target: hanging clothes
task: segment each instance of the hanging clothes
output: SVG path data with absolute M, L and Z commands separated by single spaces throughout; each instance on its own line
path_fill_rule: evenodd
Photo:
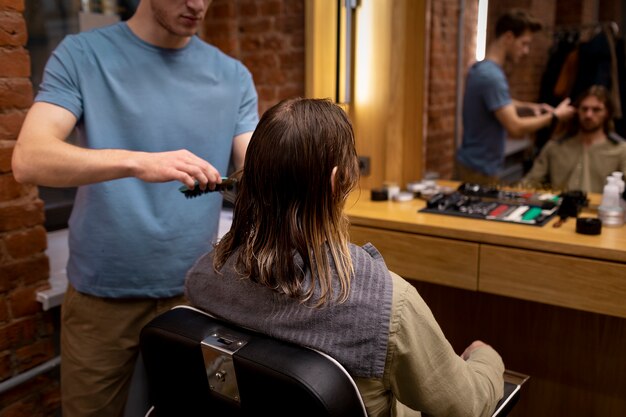
M 540 87 L 539 102 L 556 106 L 566 97 L 568 97 L 569 89 L 564 93 L 558 91 L 554 88 L 560 78 L 565 66 L 572 67 L 567 61 L 571 61 L 570 54 L 575 53 L 577 57 L 580 31 L 571 29 L 554 31 L 553 36 L 553 43 L 550 49 L 548 61 L 540 83 Z M 536 131 L 534 144 L 535 148 L 533 157 L 538 154 L 545 143 L 549 140 L 553 133 L 551 128 L 544 128 Z M 575 67 L 578 65 L 576 61 Z
M 587 89 L 593 85 L 603 85 L 608 89 L 614 102 L 615 109 L 614 118 L 618 119 L 622 119 L 622 101 L 620 95 L 620 77 L 618 72 L 624 70 L 624 62 L 618 63 L 615 34 L 607 25 L 602 25 L 600 31 L 592 38 L 587 42 L 581 43 L 578 48 L 579 52 L 579 62 L 576 80 L 569 95 L 573 100 Z
M 616 131 L 621 137 L 626 137 L 626 123 L 623 116 L 626 111 L 626 67 L 624 41 L 618 34 L 619 30 L 615 22 L 597 24 L 592 26 L 582 25 L 578 28 L 570 27 L 555 31 L 553 44 L 545 71 L 542 77 L 539 100 L 554 106 L 558 105 L 562 100 L 568 97 L 573 101 L 582 93 L 593 85 L 604 85 L 609 91 L 614 103 L 614 122 Z M 537 131 L 535 143 L 535 155 L 537 155 L 543 146 L 553 133 L 550 128 Z M 583 31 L 592 29 L 590 36 L 582 36 Z
M 557 82 L 563 67 L 569 56 L 573 51 L 577 51 L 578 44 L 580 35 L 578 31 L 574 30 L 555 31 L 553 38 L 553 44 L 549 52 L 549 56 L 547 64 L 541 80 L 539 102 L 546 103 L 555 106 L 568 95 L 559 95 L 555 94 L 554 87 Z

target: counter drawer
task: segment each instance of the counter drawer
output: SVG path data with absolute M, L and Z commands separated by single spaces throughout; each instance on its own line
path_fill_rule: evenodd
M 506 248 L 489 245 L 481 245 L 480 256 L 479 291 L 571 308 L 626 318 L 626 264 L 595 260 L 571 256 L 553 254 L 520 249 Z
M 478 263 L 478 244 L 453 240 L 358 226 L 350 226 L 350 236 L 353 243 L 360 245 L 370 242 L 380 251 L 389 269 L 407 279 L 411 279 L 477 291 Z

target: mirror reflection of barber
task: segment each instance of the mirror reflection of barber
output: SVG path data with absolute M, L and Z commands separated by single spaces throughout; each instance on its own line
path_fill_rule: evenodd
M 507 64 L 517 65 L 529 54 L 534 32 L 541 30 L 542 24 L 524 10 L 513 9 L 506 12 L 496 21 L 495 38 L 488 45 L 485 59 L 474 64 L 467 74 L 463 106 L 463 140 L 457 152 L 456 178 L 465 182 L 488 184 L 498 182 L 504 163 L 506 137 L 519 138 L 550 125 L 556 121 L 567 121 L 576 113 L 568 98 L 564 100 L 554 108 L 548 104 L 524 102 L 511 98 L 507 76 L 504 69 Z M 532 116 L 522 117 L 517 113 L 522 109 L 530 110 Z

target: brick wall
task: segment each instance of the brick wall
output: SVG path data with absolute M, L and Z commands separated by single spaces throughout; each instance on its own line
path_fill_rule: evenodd
M 456 92 L 456 72 L 457 64 L 459 4 L 458 0 L 437 0 L 430 2 L 430 53 L 428 59 L 430 67 L 429 78 L 427 85 L 427 132 L 425 138 L 425 146 L 426 150 L 425 159 L 425 170 L 437 172 L 444 176 L 452 172 L 455 148 L 454 134 L 455 130 Z
M 304 95 L 304 0 L 214 0 L 210 6 L 203 31 L 203 38 L 226 53 L 242 61 L 252 73 L 259 96 L 259 110 L 260 114 L 282 99 L 296 97 Z
M 546 30 L 536 33 L 533 38 L 530 54 L 524 58 L 508 76 L 512 97 L 524 101 L 537 101 L 541 79 L 548 57 L 548 52 L 552 42 L 550 29 L 555 23 L 555 10 L 559 4 L 567 2 L 555 0 L 527 0 L 523 2 L 507 0 L 506 1 L 490 3 L 489 14 L 490 40 L 493 36 L 493 29 L 496 21 L 501 14 L 508 9 L 515 7 L 527 10 L 534 16 L 541 21 Z M 567 3 L 567 8 L 572 3 L 579 2 L 583 0 L 576 0 Z M 573 8 L 578 8 L 574 3 Z
M 11 156 L 13 147 L 26 112 L 32 101 L 32 88 L 29 80 L 30 62 L 28 53 L 24 47 L 27 39 L 26 26 L 23 18 L 24 0 L 0 0 L 0 381 L 4 381 L 51 359 L 56 355 L 53 337 L 54 331 L 52 314 L 42 312 L 40 303 L 36 301 L 35 294 L 37 290 L 47 285 L 49 271 L 48 260 L 44 252 L 46 248 L 46 233 L 42 225 L 44 220 L 43 203 L 39 200 L 36 188 L 31 186 L 22 186 L 15 182 L 11 172 Z M 58 382 L 54 376 L 43 375 L 0 395 L 0 416 L 53 416 L 59 408 Z

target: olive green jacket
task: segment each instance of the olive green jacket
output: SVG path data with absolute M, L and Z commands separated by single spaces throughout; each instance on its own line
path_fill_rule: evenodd
M 429 309 L 414 287 L 395 273 L 391 273 L 393 281 L 392 310 L 385 371 L 382 379 L 355 378 L 370 417 L 395 416 L 420 416 L 419 410 L 430 416 L 489 416 L 494 412 L 497 401 L 502 397 L 504 365 L 500 356 L 493 348 L 486 346 L 474 350 L 466 362 L 452 348 Z
M 626 143 L 618 140 L 608 140 L 604 142 L 592 145 L 585 149 L 579 136 L 554 140 L 548 141 L 535 160 L 531 169 L 524 178 L 525 182 L 533 186 L 547 185 L 554 190 L 558 191 L 565 190 L 578 190 L 595 193 L 602 193 L 607 178 L 613 171 L 621 171 L 626 177 Z

